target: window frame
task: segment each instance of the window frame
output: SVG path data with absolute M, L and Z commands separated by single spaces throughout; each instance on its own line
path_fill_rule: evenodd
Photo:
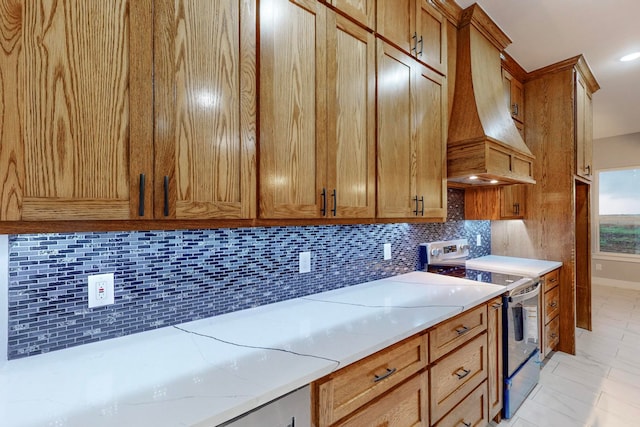
M 607 172 L 637 169 L 640 170 L 640 163 L 639 165 L 631 166 L 617 167 L 597 169 L 594 174 L 594 178 L 593 183 L 594 191 L 592 194 L 593 204 L 594 208 L 592 208 L 592 230 L 594 238 L 592 240 L 592 258 L 603 260 L 620 261 L 640 263 L 640 254 L 631 254 L 611 252 L 604 252 L 600 250 L 600 219 L 599 204 L 600 182 L 600 172 Z

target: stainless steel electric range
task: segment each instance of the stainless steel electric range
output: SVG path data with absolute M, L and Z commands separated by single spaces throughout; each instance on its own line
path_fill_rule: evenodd
M 538 314 L 539 310 L 539 296 L 540 280 L 536 277 L 527 277 L 495 271 L 485 271 L 466 268 L 466 261 L 469 257 L 469 246 L 467 239 L 440 241 L 422 244 L 419 248 L 420 267 L 429 272 L 464 278 L 481 282 L 505 286 L 502 311 L 503 331 L 503 353 L 504 399 L 503 418 L 511 418 L 515 412 L 538 382 L 540 369 L 539 360 L 540 335 Z

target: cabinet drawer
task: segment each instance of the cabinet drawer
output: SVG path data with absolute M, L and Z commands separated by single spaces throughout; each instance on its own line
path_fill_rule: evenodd
M 439 325 L 430 331 L 430 362 L 435 361 L 444 355 L 473 338 L 473 337 L 486 330 L 487 326 L 486 321 L 486 305 L 481 305 Z
M 483 333 L 454 352 L 445 357 L 430 368 L 431 377 L 431 403 L 430 407 L 432 418 L 435 422 L 457 405 L 460 401 L 480 384 L 487 379 L 487 334 Z
M 487 383 L 485 381 L 479 386 L 459 404 L 448 414 L 437 423 L 434 427 L 467 426 L 487 426 L 489 421 L 487 410 Z
M 558 286 L 559 284 L 559 273 L 560 269 L 556 269 L 544 275 L 543 285 L 544 287 L 543 292 L 546 292 Z
M 337 371 L 316 382 L 314 386 L 315 397 L 313 401 L 318 405 L 317 412 L 318 426 L 328 426 L 339 420 L 413 375 L 427 366 L 427 347 L 428 337 L 426 333 L 408 339 Z
M 556 287 L 549 291 L 544 294 L 545 308 L 545 324 L 549 323 L 549 322 L 559 314 L 559 287 Z
M 559 317 L 555 317 L 554 319 L 545 326 L 545 350 L 544 354 L 545 356 L 549 354 L 549 352 L 555 349 L 559 341 Z
M 424 371 L 404 383 L 360 410 L 350 417 L 334 425 L 342 427 L 387 427 L 428 426 L 428 372 Z

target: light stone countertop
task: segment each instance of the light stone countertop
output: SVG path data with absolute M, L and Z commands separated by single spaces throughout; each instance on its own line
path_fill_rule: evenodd
M 483 270 L 501 273 L 512 274 L 517 274 L 533 278 L 541 276 L 562 266 L 562 262 L 525 258 L 494 255 L 489 255 L 482 257 L 471 259 L 466 262 L 466 267 L 472 269 Z
M 7 362 L 0 370 L 0 419 L 7 427 L 64 426 L 188 426 L 198 423 L 215 426 L 309 383 L 323 376 L 503 293 L 505 287 L 422 272 L 407 274 L 187 323 Z

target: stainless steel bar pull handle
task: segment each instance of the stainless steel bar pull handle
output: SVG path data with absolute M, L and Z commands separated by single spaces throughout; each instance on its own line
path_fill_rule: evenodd
M 414 41 L 414 45 L 411 49 L 411 51 L 415 52 L 417 56 L 417 32 L 414 32 L 414 36 L 413 34 L 412 38 Z
M 424 216 L 424 196 L 421 196 L 420 203 L 421 201 L 421 208 L 420 212 L 421 216 Z
M 333 201 L 332 215 L 335 217 L 337 214 L 337 193 L 336 189 L 333 189 L 332 195 Z
M 327 211 L 326 208 L 327 203 L 326 196 L 326 190 L 327 189 L 323 188 L 321 194 L 322 199 L 322 203 L 321 212 L 322 216 L 326 216 Z
M 550 303 L 549 306 L 550 308 L 554 308 L 557 307 L 558 303 L 555 301 L 554 301 Z
M 467 427 L 471 427 L 472 426 L 471 422 L 469 422 L 461 421 L 462 424 Z
M 381 375 L 374 375 L 373 383 L 374 382 L 375 383 L 387 378 L 396 372 L 397 369 L 396 368 L 392 368 L 392 369 L 387 368 L 386 373 L 385 373 Z
M 413 211 L 416 216 L 418 215 L 418 199 L 417 194 L 413 199 L 415 203 L 415 210 Z
M 163 212 L 165 217 L 170 215 L 169 214 L 169 178 L 168 176 L 164 176 L 164 183 L 163 181 L 164 189 L 164 210 Z

